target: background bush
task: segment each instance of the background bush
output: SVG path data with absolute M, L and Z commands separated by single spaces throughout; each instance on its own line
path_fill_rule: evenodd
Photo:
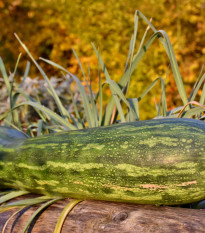
M 1 30 L 0 37 L 0 55 L 3 59 L 6 65 L 7 69 L 13 71 L 15 63 L 19 53 L 23 51 L 13 34 L 15 31 L 28 47 L 35 58 L 42 57 L 49 59 L 69 69 L 69 71 L 81 77 L 82 75 L 72 51 L 72 47 L 75 49 L 85 69 L 90 65 L 93 85 L 98 75 L 98 66 L 97 59 L 90 43 L 92 41 L 99 48 L 112 79 L 118 81 L 123 73 L 129 48 L 130 39 L 133 32 L 134 13 L 137 8 L 146 16 L 152 19 L 153 25 L 158 29 L 163 29 L 168 33 L 178 60 L 182 77 L 186 86 L 192 86 L 200 72 L 202 66 L 205 62 L 205 26 L 204 22 L 205 14 L 205 4 L 203 0 L 162 0 L 154 1 L 150 0 L 136 1 L 128 0 L 124 1 L 106 0 L 83 0 L 70 1 L 66 0 L 25 1 L 21 0 L 0 0 L 0 26 Z M 167 57 L 162 46 L 156 41 L 149 50 L 132 77 L 129 95 L 131 97 L 136 97 L 140 95 L 147 84 L 159 76 L 165 78 L 168 65 L 169 65 Z M 173 104 L 180 105 L 180 100 L 170 71 L 167 81 L 168 89 L 167 87 L 168 108 L 173 108 Z M 158 91 L 153 90 L 140 104 L 144 105 L 142 109 L 142 119 L 151 118 L 150 111 L 155 107 L 153 95 L 159 100 Z M 42 62 L 42 66 L 48 75 L 59 75 L 56 70 Z M 139 35 L 137 37 L 139 42 L 147 26 L 141 21 Z M 21 76 L 25 68 L 25 63 L 23 59 L 19 67 L 19 76 Z M 40 75 L 34 67 L 31 70 L 30 76 L 35 77 Z

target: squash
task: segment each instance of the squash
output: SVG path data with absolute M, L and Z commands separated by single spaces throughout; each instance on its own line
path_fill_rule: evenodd
M 9 188 L 24 190 L 34 193 L 46 195 L 53 197 L 65 197 L 83 199 L 92 199 L 109 201 L 124 202 L 143 204 L 170 205 L 190 203 L 205 199 L 205 123 L 199 120 L 187 119 L 162 119 L 124 123 L 102 127 L 62 132 L 28 139 L 18 133 L 11 139 L 13 129 L 1 128 L 0 143 L 0 189 Z M 8 136 L 8 143 L 5 142 Z

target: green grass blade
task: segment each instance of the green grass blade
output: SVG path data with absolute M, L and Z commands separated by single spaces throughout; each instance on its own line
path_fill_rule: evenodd
M 88 122 L 88 125 L 90 128 L 95 126 L 94 119 L 93 121 L 91 108 L 90 106 L 88 97 L 84 88 L 80 81 L 76 76 L 72 74 L 64 68 L 61 66 L 51 61 L 46 59 L 40 58 L 40 59 L 53 66 L 56 67 L 65 72 L 70 76 L 73 78 L 77 85 L 82 98 L 83 103 L 84 107 L 85 114 Z
M 200 99 L 199 103 L 200 101 L 200 104 L 204 105 L 205 103 L 205 83 L 204 83 L 201 96 Z
M 150 25 L 148 25 L 146 29 L 140 42 L 140 44 L 138 50 L 138 51 L 135 56 L 137 56 L 138 52 L 142 50 L 143 49 L 143 45 L 144 45 L 147 34 L 150 28 Z M 149 22 L 151 23 L 152 19 L 152 17 Z
M 192 98 L 188 98 L 191 100 L 189 102 L 194 100 L 201 86 L 204 82 L 205 78 L 205 72 L 197 84 L 193 89 L 194 90 L 192 94 L 192 95 L 189 96 Z
M 138 28 L 138 16 L 139 15 L 135 14 L 134 19 L 134 31 L 132 44 L 131 51 L 131 56 L 130 60 L 131 58 L 130 63 L 130 74 L 131 72 L 131 66 L 133 59 L 135 47 L 137 34 Z M 129 79 L 130 81 L 130 78 Z M 129 84 L 129 81 L 128 82 Z
M 34 99 L 30 96 L 26 94 L 23 90 L 19 88 L 17 92 L 15 94 L 14 92 L 13 99 L 13 103 L 15 107 L 18 98 L 21 93 L 22 97 L 23 95 L 25 99 L 29 101 L 36 102 L 35 99 Z M 46 118 L 48 117 L 47 115 L 42 113 L 36 109 L 36 111 L 40 117 L 44 122 L 46 122 Z M 38 101 L 39 103 L 40 105 L 40 100 Z
M 10 192 L 14 190 L 7 190 L 5 191 L 0 191 L 0 196 L 10 193 Z
M 3 227 L 2 232 L 2 233 L 6 233 L 6 228 L 9 222 L 13 217 L 24 209 L 24 207 L 21 207 L 21 208 L 14 212 L 7 220 Z
M 27 102 L 22 102 L 22 103 L 16 106 L 12 109 L 8 111 L 0 116 L 0 120 L 4 119 L 9 113 L 18 108 L 24 105 L 28 105 L 32 106 L 36 111 L 36 109 L 41 111 L 45 113 L 46 114 L 47 114 L 53 119 L 65 127 L 66 129 L 71 130 L 76 130 L 76 127 L 66 120 L 51 110 L 38 103 L 33 102 L 29 101 L 25 101 Z
M 53 199 L 47 202 L 37 209 L 32 215 L 27 222 L 23 230 L 22 229 L 22 233 L 26 233 L 26 232 L 28 228 L 32 222 L 36 217 L 39 213 L 40 213 L 46 208 L 56 202 L 62 199 L 58 198 L 54 198 L 56 199 Z
M 133 73 L 132 66 L 133 68 L 133 60 L 135 60 L 138 56 L 139 52 L 143 50 L 143 45 L 145 41 L 145 39 L 150 28 L 149 24 L 146 29 L 144 34 L 140 43 L 140 45 L 137 52 L 134 56 L 132 56 L 130 64 L 130 72 L 131 73 L 127 74 L 127 81 L 126 94 L 129 89 L 129 85 L 132 73 Z M 136 21 L 138 25 L 138 17 L 135 16 L 135 23 Z M 133 52 L 134 54 L 134 49 L 136 41 L 134 41 L 133 48 Z M 151 20 L 150 21 L 151 23 Z
M 134 56 L 133 61 L 131 65 L 131 69 L 126 71 L 119 82 L 120 87 L 124 88 L 126 86 L 130 76 L 146 52 L 147 50 L 156 38 L 158 38 L 163 45 L 168 56 L 170 60 L 172 69 L 174 74 L 176 85 L 177 83 L 178 90 L 182 99 L 182 100 L 185 105 L 188 101 L 184 88 L 184 87 L 179 70 L 173 50 L 173 49 L 167 35 L 162 31 L 157 32 L 157 31 L 151 23 L 140 11 L 136 11 L 136 15 L 137 13 L 149 26 L 154 32 L 154 33 L 148 40 L 143 47 L 141 45 L 141 49 L 137 52 L 136 56 Z M 105 118 L 105 125 L 108 124 L 115 103 L 114 102 L 112 97 L 106 109 L 107 111 Z M 166 38 L 164 39 L 162 38 L 162 34 Z M 105 68 L 105 72 L 107 72 L 106 70 Z
M 13 84 L 16 73 L 18 67 L 21 57 L 22 54 L 20 53 L 17 59 L 16 66 L 15 64 L 14 73 L 13 71 L 11 78 L 12 76 L 11 83 Z
M 59 217 L 55 228 L 54 233 L 60 233 L 62 229 L 63 225 L 64 222 L 66 218 L 73 208 L 80 202 L 82 201 L 80 200 L 73 200 L 69 202 L 66 206 L 61 213 L 60 217 Z
M 121 87 L 125 87 L 129 79 L 129 77 L 133 72 L 145 54 L 146 52 L 157 37 L 158 37 L 159 33 L 157 32 L 155 33 L 149 38 L 145 44 L 137 53 L 134 57 L 131 65 L 131 68 L 126 71 L 123 75 L 119 82 L 119 84 Z
M 4 80 L 8 91 L 9 96 L 10 96 L 11 90 L 11 86 L 8 75 L 7 74 L 3 61 L 1 57 L 0 58 L 0 69 Z
M 129 62 L 131 56 L 131 52 L 133 41 L 133 35 L 132 35 L 129 46 L 129 50 L 126 62 L 124 73 L 126 72 L 128 68 Z
M 10 99 L 10 108 L 12 109 L 15 105 L 15 103 L 13 99 L 13 93 L 14 85 L 13 87 L 14 81 L 14 80 L 18 66 L 20 61 L 21 55 L 21 53 L 20 53 L 17 60 L 14 71 L 11 75 L 11 89 L 9 97 Z M 20 127 L 21 125 L 19 118 L 19 115 L 17 111 L 13 111 L 12 114 L 11 113 L 13 123 L 14 123 Z
M 133 72 L 136 67 L 143 57 L 147 50 L 160 33 L 156 33 L 151 36 L 143 47 L 137 54 L 133 59 L 133 61 L 131 65 L 131 68 L 126 71 L 123 75 L 119 82 L 119 86 L 124 89 L 129 81 L 130 76 Z M 108 125 L 114 108 L 115 102 L 113 98 L 111 98 L 106 108 L 106 113 L 104 117 L 104 125 Z M 105 74 L 109 75 L 107 70 L 105 66 L 104 67 L 102 62 L 100 62 L 102 68 Z M 98 52 L 94 46 L 94 43 L 93 46 L 95 50 L 95 51 L 99 57 L 100 61 L 101 59 L 100 55 L 98 55 Z
M 30 198 L 21 200 L 13 202 L 7 204 L 2 206 L 3 208 L 10 207 L 26 206 L 39 204 L 45 202 L 52 199 L 50 198 L 52 197 L 44 196 L 40 196 L 42 197 Z
M 119 98 L 115 98 L 112 94 L 111 101 L 112 101 L 112 105 L 107 104 L 109 105 L 106 108 L 106 110 L 103 117 L 103 125 L 108 125 L 111 119 L 111 115 L 113 114 L 114 107 L 116 103 L 116 101 L 118 102 L 118 99 Z M 110 77 L 107 69 L 100 54 L 94 44 L 95 43 L 91 43 L 93 47 L 98 58 L 98 61 L 104 74 L 106 78 L 106 80 L 111 80 L 111 78 Z M 117 104 L 118 108 L 119 107 L 119 103 L 118 103 Z
M 177 113 L 178 113 L 182 110 L 183 106 L 179 106 L 181 107 L 177 107 L 173 109 L 171 109 L 171 110 L 167 112 L 167 117 L 171 117 L 176 115 L 177 117 Z
M 80 114 L 78 110 L 78 109 L 75 99 L 73 95 L 73 93 L 70 87 L 68 87 L 68 91 L 71 96 L 72 103 L 76 117 L 77 120 L 76 125 L 78 129 L 83 129 L 84 127 L 83 123 L 81 119 Z
M 157 101 L 155 97 L 154 96 L 156 110 L 157 111 L 157 115 L 156 118 L 160 117 L 161 115 L 161 105 L 157 103 Z
M 85 73 L 79 58 L 77 54 L 73 48 L 72 49 L 72 50 L 77 60 L 81 70 L 84 78 L 86 82 L 87 87 L 89 88 L 89 86 Z
M 158 37 L 160 41 L 163 45 L 168 56 L 170 60 L 172 69 L 175 79 L 176 84 L 178 88 L 179 93 L 184 104 L 184 105 L 187 104 L 188 100 L 186 94 L 181 76 L 178 66 L 173 49 L 170 41 L 165 31 L 161 30 L 157 31 L 153 25 L 151 23 L 141 12 L 137 10 L 135 13 L 136 14 L 140 16 L 150 27 L 154 32 L 154 34 L 156 33 L 160 33 L 158 36 Z M 163 38 L 161 36 L 162 34 Z M 164 37 L 164 41 L 163 39 Z
M 91 84 L 91 78 L 90 71 L 90 67 L 88 64 L 88 68 L 89 82 L 89 86 L 88 86 L 90 94 L 90 100 L 92 108 L 92 118 L 94 119 L 94 123 L 96 127 L 99 126 L 98 113 L 97 107 L 94 97 Z
M 92 45 L 96 53 L 99 60 L 99 62 L 104 73 L 107 81 L 105 82 L 109 84 L 111 92 L 112 92 L 112 96 L 115 102 L 118 111 L 120 116 L 121 122 L 126 122 L 123 112 L 120 102 L 120 101 L 116 95 L 117 95 L 127 104 L 128 108 L 129 106 L 130 108 L 129 103 L 126 99 L 122 91 L 116 82 L 110 78 L 109 74 L 101 56 L 100 57 L 100 53 L 97 50 L 94 44 L 92 42 Z M 109 113 L 107 108 L 105 114 L 109 114 L 110 118 L 113 112 L 114 106 L 114 104 L 112 109 L 109 109 Z M 108 125 L 108 122 L 107 123 Z
M 11 192 L 7 193 L 9 194 L 5 194 L 5 195 L 0 197 L 0 204 L 1 204 L 17 197 L 28 194 L 30 192 L 24 191 L 13 191 Z
M 126 122 L 122 107 L 119 99 L 117 95 L 115 94 L 113 94 L 113 97 L 116 104 L 117 110 L 118 110 L 121 122 L 122 123 Z M 113 121 L 112 122 L 113 124 Z
M 43 121 L 44 120 L 40 119 L 38 121 L 37 127 L 38 125 L 37 130 L 37 136 L 41 136 L 43 131 Z
M 65 118 L 66 116 L 69 117 L 68 113 L 64 107 L 63 106 L 61 102 L 52 85 L 47 76 L 43 70 L 36 61 L 31 54 L 27 48 L 22 42 L 19 37 L 18 37 L 16 33 L 15 35 L 16 37 L 19 42 L 29 56 L 40 72 L 48 85 L 48 87 L 55 101 L 62 116 L 63 117 Z
M 116 82 L 115 81 L 110 79 L 110 80 L 105 81 L 109 84 L 112 94 L 113 95 L 118 95 L 121 100 L 122 98 L 122 100 L 128 107 L 129 109 L 130 107 L 130 105 L 123 93 L 123 92 Z
M 102 120 L 103 108 L 103 100 L 102 87 L 101 74 L 100 67 L 98 67 L 99 79 L 99 126 L 103 125 L 102 124 Z
M 135 14 L 139 15 L 147 24 L 153 31 L 155 34 L 157 32 L 156 28 L 152 25 L 151 21 L 150 21 L 138 10 L 136 10 Z M 165 43 L 163 39 L 162 39 L 160 35 L 159 34 L 158 38 L 163 45 L 165 49 L 166 53 L 167 52 L 167 48 Z
M 164 82 L 162 78 L 160 77 L 159 77 L 155 79 L 145 90 L 140 96 L 139 98 L 138 96 L 138 101 L 141 101 L 148 92 L 156 85 L 158 81 Z
M 168 55 L 170 60 L 171 66 L 174 76 L 175 80 L 178 90 L 178 91 L 180 95 L 184 105 L 188 103 L 188 98 L 187 98 L 184 86 L 179 69 L 174 52 L 170 41 L 168 36 L 166 32 L 162 30 L 159 30 L 159 31 L 163 36 L 165 40 L 168 50 Z
M 27 63 L 23 78 L 23 80 L 22 80 L 20 85 L 19 88 L 22 88 L 26 79 L 28 76 L 28 75 L 30 68 L 30 63 L 28 60 Z
M 203 66 L 202 69 L 198 77 L 196 82 L 195 82 L 189 97 L 188 100 L 190 102 L 196 88 L 200 80 L 202 71 L 203 71 Z M 194 98 L 193 99 L 194 101 Z
M 28 102 L 24 102 L 17 106 L 18 107 L 23 106 L 21 105 L 27 104 L 31 106 L 35 109 L 41 110 L 42 112 L 47 114 L 53 119 L 64 126 L 66 128 L 69 130 L 76 130 L 77 128 L 72 124 L 68 121 L 63 118 L 48 108 L 38 103 L 30 102 L 32 101 L 26 101 Z
M 183 117 L 186 115 L 186 117 L 191 115 L 188 113 L 192 112 L 191 113 L 194 111 L 195 112 L 194 110 L 195 108 L 199 108 L 204 111 L 202 111 L 200 113 L 196 113 L 196 114 L 200 114 L 202 112 L 204 112 L 205 110 L 205 106 L 201 105 L 199 102 L 195 101 L 191 101 L 189 102 L 184 106 L 183 107 L 179 113 L 178 116 L 178 118 Z M 197 107 L 194 107 L 194 109 L 190 109 L 186 111 L 185 111 L 188 105 L 197 105 Z M 192 114 L 191 116 L 193 116 Z
M 131 41 L 132 43 L 131 45 L 130 58 L 129 77 L 127 81 L 126 87 L 123 90 L 124 94 L 126 94 L 129 88 L 130 80 L 132 72 L 131 71 L 131 66 L 133 59 L 135 47 L 137 34 L 138 28 L 138 17 L 136 14 L 134 17 L 134 29 L 133 40 Z
M 128 99 L 130 106 L 132 110 L 131 112 L 130 110 L 130 117 L 129 121 L 133 122 L 134 121 L 138 121 L 139 119 L 139 103 L 137 98 L 132 98 Z
M 205 106 L 201 107 L 203 106 L 199 106 L 195 107 L 183 112 L 181 116 L 183 118 L 189 118 L 195 116 L 195 118 L 199 118 L 196 116 L 199 115 L 204 112 L 205 112 Z
M 165 83 L 163 79 L 161 79 L 161 94 L 160 103 L 162 103 L 162 110 L 163 112 L 162 113 L 165 118 L 167 115 L 167 107 L 166 94 L 165 87 Z

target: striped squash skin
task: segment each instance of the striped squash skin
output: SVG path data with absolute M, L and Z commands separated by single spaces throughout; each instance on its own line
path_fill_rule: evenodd
M 25 140 L 16 148 L 8 147 L 1 147 L 0 151 L 0 183 L 1 187 L 10 187 L 18 189 L 24 189 L 31 192 L 53 196 L 57 196 L 86 199 L 93 199 L 111 201 L 126 202 L 144 204 L 164 204 L 169 205 L 189 203 L 205 199 L 205 123 L 197 120 L 187 119 L 160 119 L 154 120 L 125 123 L 104 127 L 58 133 L 40 137 Z

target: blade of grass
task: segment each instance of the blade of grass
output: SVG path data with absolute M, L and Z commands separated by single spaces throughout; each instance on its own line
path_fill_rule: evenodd
M 72 103 L 74 110 L 77 120 L 76 125 L 78 129 L 83 129 L 84 127 L 82 120 L 81 120 L 79 112 L 74 98 L 73 93 L 70 87 L 68 87 L 68 91 L 71 96 Z
M 130 121 L 138 121 L 139 119 L 139 103 L 137 98 L 131 98 L 133 99 L 128 99 L 130 106 L 132 110 L 131 112 L 130 110 Z M 133 113 L 134 111 L 134 115 Z
M 7 190 L 5 191 L 0 191 L 0 196 L 10 193 L 10 192 L 14 190 Z
M 45 107 L 44 106 L 37 103 L 36 103 L 29 101 L 25 101 L 27 102 L 22 102 L 22 103 L 16 106 L 12 109 L 8 111 L 0 116 L 0 120 L 4 119 L 9 113 L 18 108 L 24 105 L 29 105 L 33 107 L 34 107 L 35 111 L 37 109 L 47 114 L 53 119 L 63 125 L 66 129 L 71 130 L 76 130 L 76 127 L 66 120 L 51 110 Z
M 23 230 L 22 229 L 22 233 L 26 233 L 26 232 L 28 228 L 32 222 L 36 217 L 41 212 L 49 206 L 58 201 L 62 199 L 58 198 L 54 198 L 56 199 L 53 199 L 47 202 L 37 209 L 31 216 L 27 222 Z
M 11 82 L 13 86 L 14 80 L 18 66 L 21 58 L 22 54 L 20 53 L 17 59 L 17 61 L 15 66 L 14 71 L 11 76 Z
M 168 50 L 168 54 L 170 61 L 171 65 L 175 80 L 178 90 L 178 91 L 180 95 L 184 105 L 187 104 L 188 100 L 188 98 L 187 98 L 184 86 L 179 69 L 174 52 L 170 41 L 168 36 L 166 32 L 162 30 L 159 30 L 159 31 L 163 36 L 165 40 Z
M 161 116 L 161 103 L 162 105 L 162 113 L 163 117 L 166 117 L 167 115 L 167 107 L 166 96 L 165 87 L 165 83 L 163 79 L 161 79 L 161 95 L 159 105 L 157 116 L 159 116 L 157 117 Z
M 196 86 L 194 86 L 193 90 L 194 90 L 191 94 L 189 99 L 191 100 L 189 102 L 194 100 L 201 86 L 204 82 L 205 78 L 205 72 L 199 81 Z
M 155 33 L 155 34 L 151 36 L 144 46 L 137 54 L 134 58 L 131 67 L 131 72 L 129 68 L 123 75 L 119 83 L 120 88 L 125 88 L 128 82 L 130 76 L 142 58 L 146 52 L 146 51 L 155 39 L 159 34 L 160 33 Z M 106 108 L 106 110 L 105 114 L 103 118 L 104 122 L 104 125 L 108 125 L 114 108 L 115 102 L 113 97 L 112 96 Z M 92 42 L 92 45 L 95 51 L 102 69 L 105 75 L 106 78 L 107 76 L 108 78 L 109 74 L 106 67 L 105 68 L 104 63 L 94 44 Z
M 171 116 L 176 114 L 180 112 L 183 107 L 184 106 L 179 106 L 181 107 L 177 107 L 173 109 L 171 109 L 171 110 L 167 112 L 167 117 L 171 117 Z
M 202 92 L 199 103 L 203 105 L 205 104 L 205 82 L 203 86 Z
M 9 79 L 9 78 L 6 71 L 2 58 L 0 56 L 0 68 L 4 81 L 6 85 L 9 96 L 10 96 L 11 89 L 11 85 Z
M 136 40 L 138 28 L 138 17 L 135 13 L 134 20 L 134 28 L 133 41 L 131 51 L 131 61 L 130 66 L 133 60 L 133 57 L 135 48 Z
M 128 90 L 130 81 L 131 74 L 132 74 L 131 70 L 131 66 L 133 59 L 135 47 L 137 34 L 138 28 L 138 17 L 135 13 L 134 20 L 134 30 L 133 39 L 131 47 L 130 63 L 129 72 L 130 70 L 129 78 L 126 85 L 126 90 Z
M 129 50 L 126 62 L 124 73 L 126 72 L 128 68 L 129 62 L 131 56 L 131 52 L 133 41 L 133 35 L 132 35 L 129 46 Z M 99 60 L 99 59 L 98 58 L 98 60 Z
M 113 96 L 114 94 L 119 96 L 119 98 L 123 100 L 123 101 L 131 111 L 131 108 L 129 102 L 129 100 L 128 102 L 126 98 L 123 93 L 123 92 L 118 85 L 114 80 L 109 79 L 109 80 L 106 81 L 106 83 L 108 83 L 110 87 L 112 94 Z
M 59 217 L 55 228 L 54 233 L 60 233 L 62 229 L 63 225 L 64 222 L 66 218 L 71 211 L 78 203 L 82 201 L 83 200 L 72 200 L 72 201 L 68 203 L 61 213 L 60 217 Z
M 15 94 L 14 92 L 13 99 L 13 103 L 15 107 L 18 98 L 20 94 L 26 98 L 24 99 L 27 99 L 29 101 L 36 102 L 35 99 L 34 99 L 26 94 L 24 91 L 19 88 L 17 92 Z M 47 115 L 40 113 L 40 110 L 39 112 L 36 108 L 36 110 L 40 117 L 45 123 L 46 121 Z M 39 100 L 38 103 L 39 102 L 40 104 L 40 100 L 38 98 L 36 95 L 36 99 Z
M 89 88 L 89 86 L 85 73 L 79 58 L 77 54 L 73 48 L 72 49 L 72 50 L 77 60 L 81 70 L 84 78 L 86 82 L 87 88 Z
M 10 220 L 16 215 L 24 209 L 24 207 L 21 207 L 21 208 L 14 212 L 7 220 L 3 227 L 2 232 L 3 233 L 5 233 L 6 228 Z
M 118 110 L 121 121 L 121 123 L 126 122 L 124 114 L 122 108 L 120 101 L 117 95 L 115 94 L 113 94 L 113 97 L 116 104 L 117 110 Z M 112 123 L 113 125 L 113 122 Z
M 101 73 L 99 65 L 98 66 L 99 80 L 99 126 L 103 125 L 102 124 L 102 119 L 103 105 L 103 101 L 102 88 L 101 77 Z
M 129 70 L 126 71 L 119 82 L 120 87 L 125 87 L 129 78 L 130 75 L 134 70 L 146 52 L 147 50 L 156 38 L 158 38 L 163 45 L 168 56 L 170 60 L 172 69 L 174 74 L 176 85 L 177 83 L 178 90 L 182 99 L 182 100 L 185 105 L 188 101 L 186 94 L 181 77 L 174 53 L 173 54 L 173 49 L 169 40 L 168 37 L 164 31 L 160 31 L 158 32 L 151 23 L 140 11 L 136 11 L 136 14 L 140 16 L 150 27 L 154 32 L 154 33 L 148 40 L 142 48 L 138 51 L 136 55 L 133 59 L 133 61 L 131 65 L 131 72 Z M 105 121 L 105 125 L 109 123 L 108 122 L 111 116 L 114 106 L 114 102 L 112 97 L 106 109 L 106 115 L 104 121 Z M 166 38 L 164 39 L 162 38 L 162 34 Z M 105 71 L 103 68 L 103 71 L 107 72 L 105 68 Z
M 138 51 L 134 57 L 137 56 L 138 52 L 142 50 L 143 48 L 144 43 L 148 32 L 151 27 L 149 26 L 151 25 L 148 25 L 142 38 L 139 46 Z M 148 21 L 151 23 L 152 19 L 152 18 Z
M 161 114 L 161 108 L 160 104 L 158 105 L 156 98 L 157 97 L 154 97 L 156 110 L 157 112 L 157 116 L 156 116 L 158 119 L 159 115 L 159 111 Z
M 14 103 L 13 98 L 14 82 L 14 79 L 16 74 L 17 68 L 19 64 L 20 60 L 22 54 L 20 53 L 17 60 L 14 71 L 11 75 L 11 86 L 10 97 L 9 95 L 10 99 L 10 106 L 11 110 L 15 105 L 15 101 Z M 13 111 L 11 115 L 12 115 L 12 120 L 14 124 L 15 122 L 15 124 L 19 126 L 17 127 L 21 127 L 21 124 L 19 119 L 19 115 L 17 111 Z
M 98 123 L 98 112 L 96 103 L 94 97 L 91 84 L 91 80 L 90 67 L 88 63 L 88 70 L 89 84 L 88 89 L 89 87 L 90 97 L 90 101 L 92 108 L 91 107 L 92 112 L 92 116 L 94 120 L 95 126 L 95 127 L 99 126 Z
M 38 121 L 37 127 L 38 125 L 37 130 L 37 136 L 41 136 L 43 131 L 43 121 L 44 120 L 40 119 Z
M 44 112 L 40 111 L 37 109 L 35 109 L 38 114 L 43 121 L 46 122 L 50 121 L 50 117 Z M 41 102 L 40 98 L 37 92 L 35 91 L 34 90 L 35 100 L 36 101 L 31 101 L 37 103 L 40 105 L 42 105 Z M 52 108 L 49 109 L 52 110 Z
M 99 59 L 99 63 L 101 64 L 101 67 L 103 67 L 103 72 L 104 70 L 105 77 L 107 81 L 104 83 L 108 83 L 111 91 L 112 92 L 112 96 L 114 99 L 122 122 L 125 122 L 125 120 L 121 105 L 118 98 L 116 98 L 116 95 L 118 95 L 120 99 L 122 99 L 128 107 L 132 110 L 130 107 L 129 103 L 123 93 L 123 92 L 117 83 L 113 80 L 110 77 L 106 67 L 101 57 L 94 44 L 92 43 L 94 49 Z M 107 109 L 106 110 L 107 112 Z M 112 110 L 113 112 L 113 109 Z
M 30 68 L 30 63 L 28 60 L 27 63 L 23 78 L 19 87 L 20 88 L 22 88 L 26 79 L 28 76 L 28 75 Z
M 21 200 L 6 204 L 7 205 L 0 206 L 0 213 L 4 212 L 17 207 L 22 206 L 26 207 L 27 206 L 39 204 L 47 201 L 51 199 L 51 197 L 43 196 L 41 197 L 33 198 L 29 199 L 25 199 Z
M 17 197 L 28 194 L 30 192 L 24 191 L 13 191 L 11 192 L 7 193 L 9 194 L 5 194 L 5 195 L 0 197 L 0 204 L 1 204 Z
M 156 85 L 158 81 L 161 81 L 161 83 L 165 83 L 164 82 L 163 78 L 159 77 L 155 79 L 145 90 L 140 96 L 139 98 L 138 96 L 138 101 L 141 101 L 148 92 Z
M 133 59 L 135 59 L 138 55 L 139 51 L 143 50 L 142 49 L 142 47 L 145 41 L 145 39 L 150 28 L 150 26 L 148 25 L 142 38 L 137 52 L 134 56 L 134 48 L 136 43 L 137 29 L 138 26 L 135 25 L 138 25 L 138 17 L 139 16 L 135 15 L 135 20 L 134 27 L 136 31 L 136 33 L 134 30 L 134 36 L 135 40 L 133 42 L 132 54 L 130 64 L 130 72 L 127 76 L 127 81 L 126 88 L 123 89 L 123 92 L 126 94 L 127 93 L 129 89 L 129 85 L 132 73 L 133 73 L 132 67 Z M 151 23 L 152 19 L 152 17 L 150 20 Z
M 195 83 L 193 87 L 189 97 L 188 100 L 189 101 L 190 101 L 193 94 L 198 84 L 200 79 L 201 79 L 201 77 L 203 70 L 203 65 L 201 69 L 201 70 L 196 82 Z M 194 99 L 193 98 L 193 100 L 194 100 Z
M 182 113 L 182 118 L 189 118 L 194 117 L 196 119 L 200 119 L 201 114 L 205 112 L 205 107 L 197 106 L 199 107 L 195 107 L 188 110 Z
M 157 32 L 156 28 L 152 25 L 150 20 L 149 20 L 138 10 L 136 10 L 135 14 L 140 16 L 147 24 L 153 31 L 155 34 Z M 162 39 L 160 35 L 159 34 L 158 38 L 163 45 L 165 49 L 166 53 L 167 52 L 167 48 L 165 43 L 163 39 Z
M 178 115 L 178 118 L 181 118 L 183 113 L 188 105 L 193 105 L 193 104 L 198 106 L 202 109 L 203 109 L 204 112 L 205 110 L 205 106 L 202 105 L 196 101 L 191 101 L 189 102 L 183 107 Z M 193 109 L 188 110 L 190 111 Z
M 51 61 L 46 59 L 40 58 L 40 59 L 49 64 L 60 69 L 61 70 L 65 72 L 70 76 L 73 78 L 77 85 L 82 98 L 83 103 L 84 107 L 85 114 L 88 122 L 88 125 L 90 128 L 95 126 L 94 121 L 92 118 L 92 113 L 88 97 L 83 86 L 80 81 L 76 76 L 72 74 L 64 68 L 61 66 Z
M 72 124 L 68 121 L 61 117 L 57 114 L 48 108 L 43 106 L 43 105 L 29 101 L 25 102 L 24 102 L 17 106 L 18 107 L 20 107 L 22 105 L 27 104 L 33 107 L 35 108 L 33 109 L 38 109 L 42 111 L 42 112 L 47 114 L 53 119 L 61 124 L 66 128 L 69 130 L 76 130 L 77 128 Z
M 63 107 L 62 103 L 59 98 L 54 89 L 50 81 L 47 76 L 43 70 L 36 61 L 31 54 L 25 45 L 26 44 L 23 44 L 19 37 L 18 38 L 17 34 L 14 34 L 17 39 L 26 52 L 29 56 L 40 72 L 48 85 L 48 87 L 51 93 L 52 93 L 52 97 L 53 97 L 57 105 L 62 117 L 65 118 L 66 116 L 69 117 L 69 115 L 65 108 Z

